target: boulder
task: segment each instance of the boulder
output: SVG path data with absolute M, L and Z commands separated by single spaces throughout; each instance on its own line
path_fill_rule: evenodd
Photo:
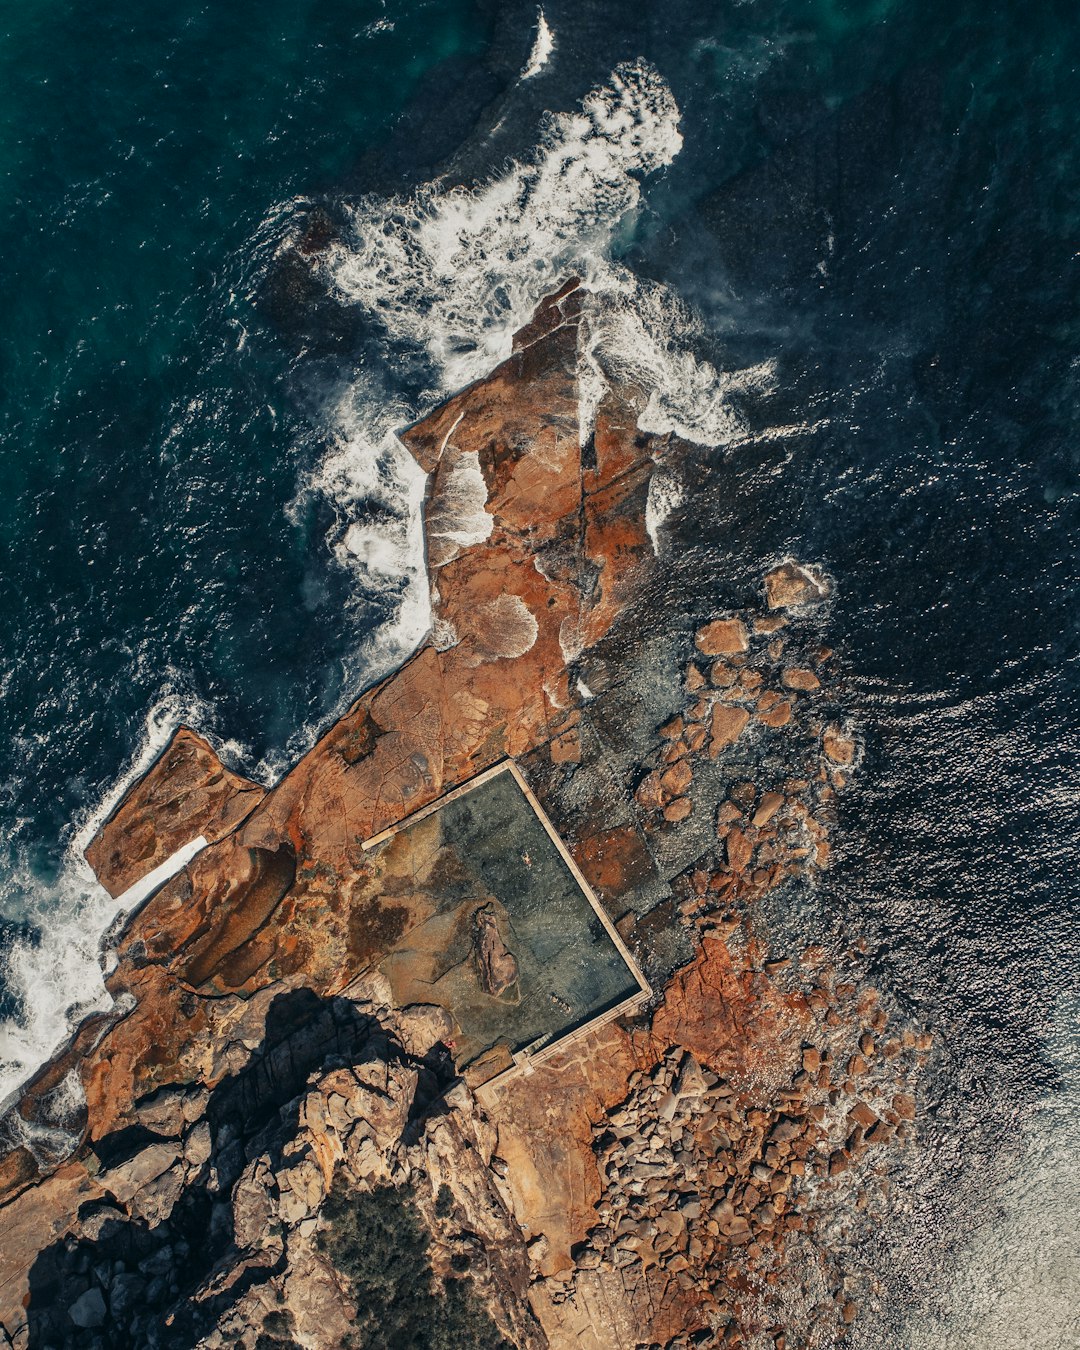
M 729 618 L 716 620 L 702 627 L 696 634 L 695 641 L 698 650 L 708 656 L 716 656 L 738 654 L 748 650 L 748 637 L 745 625 L 740 618 Z
M 726 852 L 728 864 L 733 872 L 743 872 L 752 858 L 753 846 L 744 831 L 736 827 L 732 827 L 727 836 L 726 843 Z
M 402 1009 L 398 1021 L 399 1037 L 403 1046 L 410 1055 L 420 1058 L 428 1054 L 435 1045 L 453 1038 L 454 1024 L 452 1016 L 444 1009 L 436 1005 L 415 1004 Z
M 802 692 L 809 692 L 820 688 L 820 681 L 817 675 L 810 669 L 801 667 L 794 667 L 783 671 L 781 678 L 782 684 L 787 688 Z
M 749 723 L 750 715 L 746 708 L 733 707 L 718 703 L 713 706 L 710 729 L 711 734 L 710 757 L 715 758 L 721 750 L 735 743 Z
M 671 823 L 677 823 L 689 817 L 692 811 L 692 799 L 684 796 L 669 803 L 663 810 L 664 819 Z
M 95 1287 L 86 1291 L 69 1306 L 67 1314 L 76 1327 L 87 1329 L 102 1327 L 105 1323 L 107 1311 L 104 1297 L 100 1289 Z
M 176 1144 L 155 1142 L 125 1162 L 99 1175 L 99 1184 L 119 1202 L 125 1204 L 132 1200 L 136 1193 L 167 1171 L 181 1156 Z
M 664 791 L 672 797 L 679 797 L 684 795 L 691 785 L 693 780 L 693 771 L 687 760 L 683 759 L 669 767 L 661 777 L 660 782 Z
M 840 727 L 834 724 L 825 729 L 823 740 L 823 747 L 825 755 L 834 763 L 845 767 L 852 764 L 855 754 L 855 740 Z
M 823 576 L 809 567 L 788 560 L 766 573 L 764 580 L 767 604 L 770 610 L 792 608 L 819 602 L 828 594 L 828 586 Z
M 175 1164 L 139 1190 L 132 1199 L 131 1206 L 132 1212 L 147 1223 L 152 1230 L 169 1218 L 183 1190 L 184 1184 L 184 1169 L 182 1165 Z
M 783 804 L 784 798 L 782 793 L 771 791 L 763 794 L 756 810 L 752 818 L 752 824 L 756 827 L 761 828 L 769 822 Z

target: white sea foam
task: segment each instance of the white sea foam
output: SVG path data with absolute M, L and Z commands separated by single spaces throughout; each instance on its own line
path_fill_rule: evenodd
M 542 7 L 538 12 L 537 33 L 530 55 L 521 76 L 524 81 L 538 76 L 548 62 L 554 49 L 554 35 L 547 22 Z
M 429 506 L 427 524 L 433 545 L 439 544 L 443 562 L 448 560 L 462 550 L 489 539 L 494 527 L 494 519 L 486 509 L 488 492 L 476 451 L 464 451 L 455 456 L 442 480 L 439 492 Z
M 608 82 L 588 95 L 578 112 L 549 117 L 536 152 L 528 161 L 511 163 L 502 174 L 473 189 L 429 185 L 408 198 L 363 198 L 352 207 L 349 237 L 330 251 L 327 269 L 341 297 L 365 308 L 395 340 L 409 339 L 427 354 L 433 366 L 434 395 L 476 380 L 509 354 L 513 332 L 527 320 L 537 302 L 573 270 L 587 274 L 606 269 L 606 253 L 616 226 L 641 202 L 641 178 L 671 163 L 681 147 L 678 109 L 667 85 L 651 67 L 641 62 L 620 67 Z
M 139 751 L 109 792 L 74 827 L 58 879 L 45 882 L 27 862 L 17 864 L 5 889 L 19 896 L 18 910 L 40 936 L 14 940 L 0 957 L 0 978 L 24 1009 L 21 1017 L 0 1021 L 0 1107 L 67 1038 L 74 1025 L 93 1012 L 107 1010 L 112 1003 L 104 984 L 101 939 L 122 914 L 146 897 L 134 892 L 114 898 L 98 883 L 82 852 L 120 801 L 129 786 L 147 771 L 181 723 L 208 724 L 212 711 L 203 703 L 171 691 L 158 700 L 147 715 Z M 218 753 L 235 754 L 243 747 L 217 744 Z
M 429 184 L 407 197 L 365 197 L 348 207 L 346 235 L 328 251 L 324 274 L 340 300 L 358 306 L 380 327 L 394 352 L 413 350 L 417 377 L 427 385 L 414 407 L 396 409 L 398 423 L 419 417 L 445 395 L 481 377 L 510 354 L 513 334 L 528 320 L 536 305 L 571 273 L 582 278 L 585 296 L 579 355 L 579 436 L 585 445 L 610 377 L 631 383 L 642 392 L 639 424 L 645 431 L 678 435 L 711 446 L 731 443 L 747 434 L 738 399 L 768 388 L 775 375 L 771 364 L 723 372 L 690 349 L 703 335 L 693 315 L 664 286 L 644 284 L 610 257 L 614 234 L 641 205 L 643 180 L 670 164 L 681 149 L 680 112 L 667 84 L 647 62 L 622 64 L 576 111 L 547 117 L 535 153 L 473 188 Z M 354 568 L 364 585 L 379 590 L 394 576 L 407 579 L 400 621 L 381 630 L 387 654 L 380 671 L 391 668 L 429 629 L 419 511 L 424 496 L 418 472 L 393 452 L 392 422 L 379 398 L 380 386 L 370 382 L 352 391 L 338 444 L 308 485 L 328 496 L 344 519 L 374 499 L 383 509 L 336 533 L 330 544 L 342 565 Z M 447 518 L 438 525 L 448 544 L 462 549 L 488 537 L 478 474 L 463 459 L 448 483 Z M 541 11 L 534 55 L 538 60 L 553 39 Z
M 674 509 L 682 504 L 686 494 L 679 479 L 666 465 L 660 465 L 654 471 L 650 480 L 646 504 L 645 525 L 655 554 L 658 558 L 661 552 L 660 529 Z

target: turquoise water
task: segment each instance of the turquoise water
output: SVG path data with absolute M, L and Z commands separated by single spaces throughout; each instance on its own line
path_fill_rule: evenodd
M 5 6 L 0 13 L 0 541 L 0 909 L 12 953 L 3 1008 L 27 1027 L 62 1016 L 70 982 L 94 954 L 66 960 L 88 902 L 71 847 L 118 778 L 182 716 L 214 736 L 236 763 L 271 777 L 379 667 L 404 621 L 406 486 L 366 442 L 418 412 L 501 335 L 531 291 L 567 267 L 625 265 L 638 312 L 681 296 L 700 318 L 698 330 L 640 332 L 670 419 L 713 440 L 668 528 L 674 541 L 663 612 L 699 614 L 741 598 L 778 552 L 823 561 L 838 583 L 833 622 L 868 745 L 835 872 L 811 908 L 775 919 L 842 945 L 854 931 L 870 937 L 870 972 L 895 1008 L 946 1033 L 919 1166 L 873 1259 L 897 1273 L 865 1334 L 868 1346 L 1070 1345 L 1067 1199 L 1074 1187 L 1078 829 L 1077 562 L 1077 126 L 1080 29 L 1066 6 L 982 4 L 560 0 L 543 6 L 557 44 L 548 65 L 522 81 L 537 18 L 535 4 L 402 4 L 382 5 Z M 657 90 L 639 100 L 651 149 L 638 161 L 617 144 L 585 190 L 542 186 L 506 167 L 576 145 L 573 128 L 549 121 L 638 57 L 649 60 L 680 118 L 677 147 Z M 729 452 L 705 382 L 683 389 L 666 340 L 732 370 L 771 361 L 772 376 L 737 404 L 742 427 L 790 431 Z M 467 245 L 422 244 L 419 222 L 451 214 L 422 187 L 441 173 L 449 183 L 494 177 L 516 191 L 479 197 L 455 217 Z M 339 239 L 342 252 L 316 282 L 281 245 L 306 235 Z

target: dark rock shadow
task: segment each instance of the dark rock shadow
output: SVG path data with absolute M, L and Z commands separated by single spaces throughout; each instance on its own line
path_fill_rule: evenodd
M 188 1174 L 168 1216 L 157 1223 L 146 1212 L 146 1196 L 163 1182 L 154 1178 L 127 1203 L 92 1200 L 78 1215 L 80 1236 L 70 1235 L 41 1251 L 30 1271 L 27 1350 L 186 1350 L 196 1344 L 249 1287 L 274 1276 L 284 1258 L 263 1250 L 242 1252 L 235 1240 L 231 1192 L 247 1163 L 268 1154 L 272 1172 L 282 1165 L 284 1147 L 297 1131 L 308 1076 L 371 1062 L 407 1063 L 420 1071 L 408 1129 L 416 1132 L 426 1111 L 437 1111 L 443 1093 L 454 1079 L 453 1059 L 438 1045 L 423 1061 L 409 1056 L 390 1030 L 344 997 L 321 998 L 308 988 L 279 995 L 268 1008 L 263 1040 L 242 1069 L 221 1081 L 209 1096 L 202 1115 L 190 1125 L 209 1137 L 204 1161 L 184 1164 L 180 1141 L 141 1127 L 127 1128 L 101 1140 L 94 1148 L 114 1175 L 151 1145 L 175 1149 Z

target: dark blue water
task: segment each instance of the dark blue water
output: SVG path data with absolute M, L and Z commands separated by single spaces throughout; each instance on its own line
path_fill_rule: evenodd
M 606 257 L 689 302 L 703 329 L 678 339 L 725 369 L 774 362 L 772 391 L 738 402 L 758 442 L 701 455 L 694 495 L 669 524 L 692 547 L 672 569 L 672 604 L 708 611 L 721 584 L 734 603 L 780 552 L 823 562 L 838 585 L 832 625 L 850 678 L 843 696 L 867 735 L 867 758 L 844 807 L 839 862 L 807 923 L 838 944 L 869 937 L 868 971 L 900 1012 L 935 1029 L 943 1046 L 921 1157 L 875 1258 L 897 1271 L 867 1345 L 1067 1345 L 1076 1168 L 1077 765 L 1078 171 L 1075 143 L 1080 32 L 1068 8 L 1050 3 L 636 3 L 554 0 L 543 6 L 557 46 L 534 78 L 518 80 L 534 39 L 533 4 L 173 5 L 4 8 L 2 46 L 0 525 L 0 831 L 8 944 L 78 907 L 69 854 L 73 835 L 147 743 L 183 715 L 230 746 L 237 762 L 271 773 L 375 671 L 407 590 L 392 568 L 358 570 L 346 531 L 396 540 L 407 511 L 398 480 L 371 454 L 353 456 L 357 481 L 326 480 L 346 426 L 365 433 L 415 414 L 459 368 L 433 351 L 438 323 L 497 329 L 524 283 L 485 310 L 425 262 L 402 304 L 435 315 L 425 331 L 394 318 L 386 292 L 337 294 L 279 252 L 281 242 L 349 222 L 348 203 L 404 201 L 436 176 L 468 183 L 535 154 L 544 112 L 569 112 L 622 61 L 647 58 L 679 107 L 683 145 L 659 171 L 628 170 L 644 190 L 633 210 L 522 217 L 516 229 L 566 259 Z M 349 239 L 355 257 L 371 246 L 371 221 L 408 233 L 410 214 L 368 207 Z M 477 283 L 491 295 L 515 220 L 483 234 L 488 256 Z M 47 993 L 10 974 L 7 1006 L 26 1020 Z

